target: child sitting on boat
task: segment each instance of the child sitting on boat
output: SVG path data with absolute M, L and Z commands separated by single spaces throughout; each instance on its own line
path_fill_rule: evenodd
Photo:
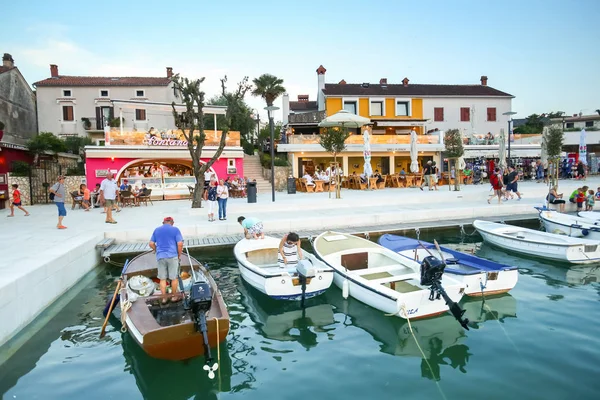
M 280 242 L 278 254 L 278 264 L 280 268 L 284 268 L 287 266 L 291 266 L 295 267 L 298 263 L 299 259 L 302 259 L 302 252 L 300 240 L 299 235 L 293 232 L 291 232 L 283 236 Z
M 243 216 L 238 217 L 238 222 L 244 229 L 244 234 L 247 240 L 251 238 L 257 239 L 264 239 L 263 226 L 262 221 L 256 218 L 246 218 Z

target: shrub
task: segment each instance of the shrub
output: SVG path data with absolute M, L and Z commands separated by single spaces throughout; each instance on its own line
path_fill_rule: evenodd
M 285 167 L 289 166 L 288 160 L 284 158 L 276 157 L 274 161 L 274 165 L 277 166 L 283 166 Z
M 244 142 L 243 145 L 243 149 L 245 154 L 252 155 L 254 154 L 254 147 L 251 143 L 247 142 Z
M 261 165 L 265 168 L 270 169 L 271 158 L 269 154 L 265 153 L 261 153 L 260 157 L 260 161 Z
M 10 173 L 14 176 L 18 176 L 23 177 L 29 176 L 31 170 L 31 166 L 29 163 L 22 161 L 13 161 L 11 167 Z

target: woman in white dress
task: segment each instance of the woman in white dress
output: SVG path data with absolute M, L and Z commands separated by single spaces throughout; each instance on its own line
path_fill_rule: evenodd
M 298 263 L 299 259 L 303 259 L 301 245 L 299 235 L 293 232 L 290 232 L 284 236 L 281 240 L 279 247 L 278 258 L 278 263 L 280 268 L 284 268 L 288 266 L 296 267 Z

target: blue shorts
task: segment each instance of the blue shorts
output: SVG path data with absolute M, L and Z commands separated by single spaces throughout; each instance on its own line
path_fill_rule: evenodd
M 506 191 L 511 191 L 516 193 L 518 191 L 517 188 L 517 184 L 515 181 L 514 183 L 510 183 L 506 185 Z
M 58 209 L 58 216 L 63 216 L 63 217 L 67 215 L 67 212 L 65 206 L 63 202 L 57 202 L 55 203 Z

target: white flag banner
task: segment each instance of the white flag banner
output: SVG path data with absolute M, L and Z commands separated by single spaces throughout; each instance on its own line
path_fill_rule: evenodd
M 585 129 L 582 129 L 580 134 L 579 153 L 579 161 L 580 161 L 585 165 L 587 165 L 587 154 L 586 137 L 586 133 Z

